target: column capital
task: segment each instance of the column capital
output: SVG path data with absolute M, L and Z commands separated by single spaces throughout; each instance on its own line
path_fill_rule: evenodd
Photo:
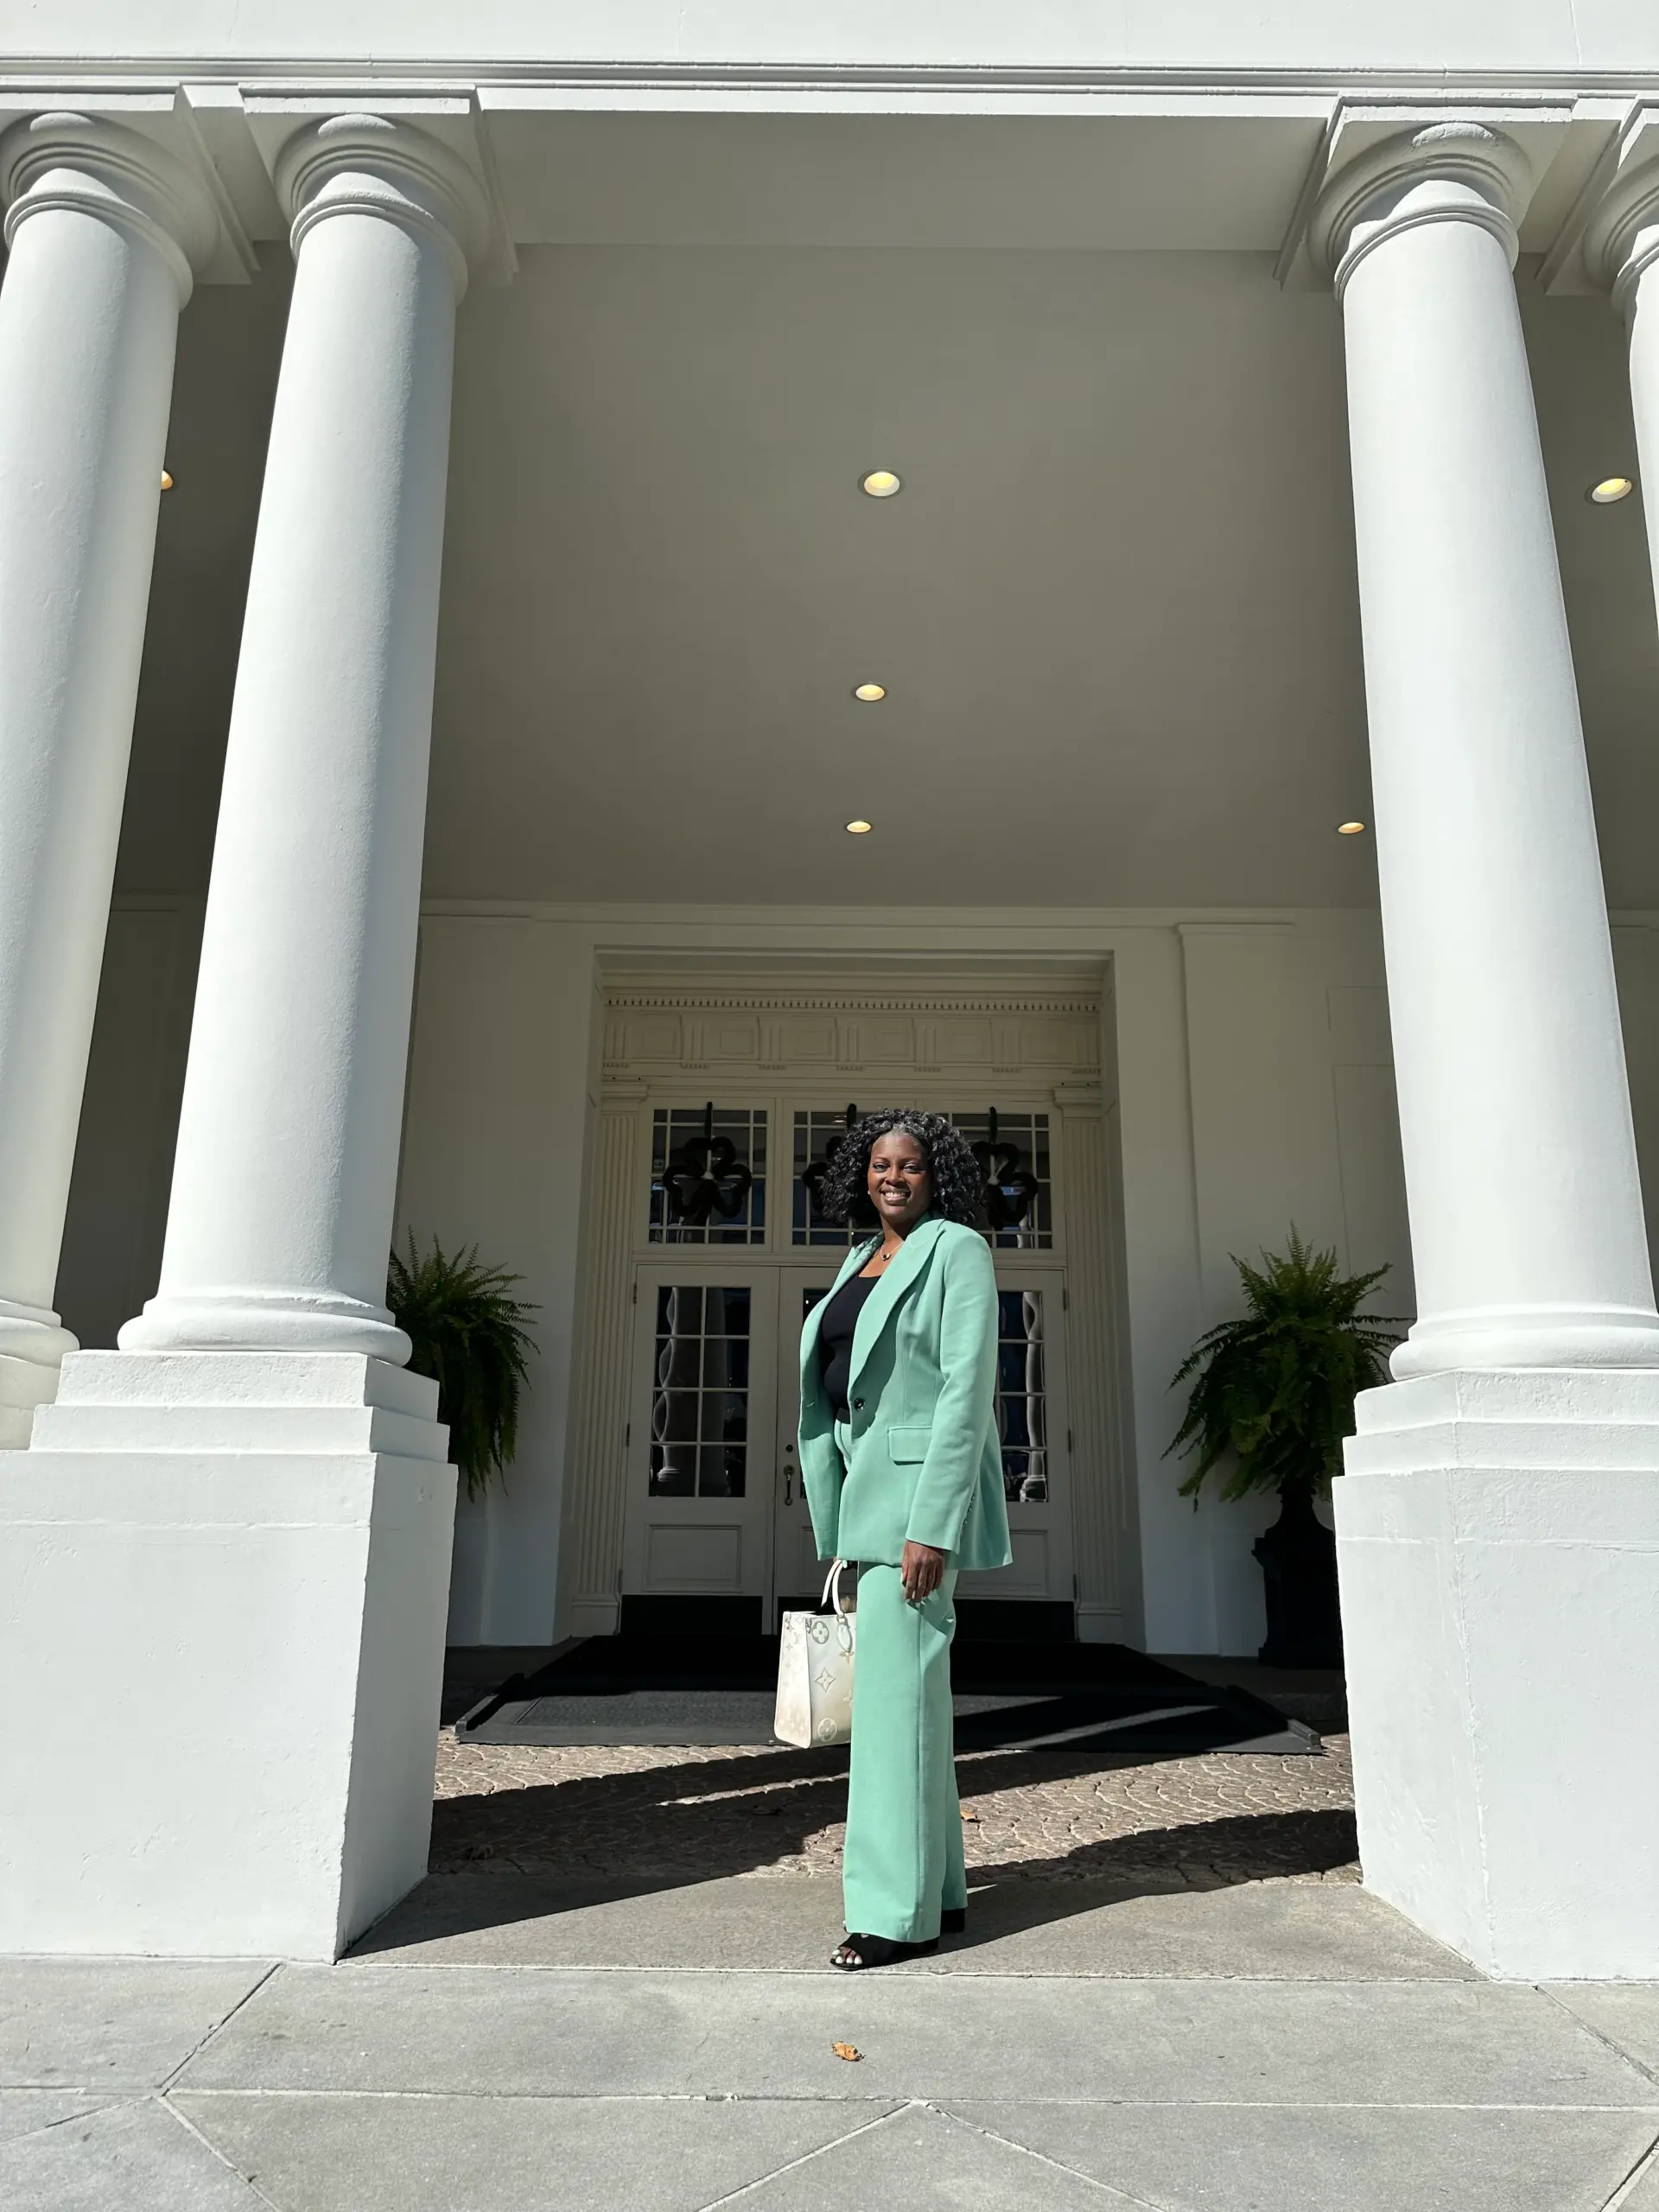
M 1646 271 L 1659 263 L 1659 148 L 1649 137 L 1650 152 L 1620 173 L 1607 190 L 1586 227 L 1581 254 L 1585 272 L 1598 286 L 1611 290 L 1616 308 L 1627 316 L 1634 310 L 1637 286 Z
M 1502 244 L 1512 267 L 1519 251 L 1518 219 L 1531 195 L 1532 166 L 1522 148 L 1503 132 L 1473 119 L 1447 119 L 1408 130 L 1370 149 L 1332 175 L 1319 194 L 1307 233 L 1313 264 L 1342 293 L 1358 263 L 1383 242 L 1414 228 L 1437 222 L 1459 221 L 1485 229 Z
M 41 212 L 75 210 L 142 238 L 157 252 L 173 275 L 182 306 L 212 257 L 219 238 L 219 213 L 204 186 L 165 148 L 124 124 L 70 111 L 51 111 L 21 120 L 0 137 L 0 198 L 7 205 L 3 233 L 9 250 L 28 217 Z
M 277 193 L 290 219 L 290 243 L 296 256 L 305 236 L 321 221 L 338 214 L 369 215 L 391 222 L 436 246 L 448 268 L 458 298 L 488 251 L 491 230 L 490 211 L 480 183 L 461 156 L 428 132 L 372 111 L 329 116 L 302 130 L 283 146 L 274 170 Z

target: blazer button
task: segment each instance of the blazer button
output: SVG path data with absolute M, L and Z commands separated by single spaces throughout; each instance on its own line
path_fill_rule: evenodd
M 861 1397 L 857 1397 L 851 1402 L 854 1411 L 861 1411 L 864 1409 L 865 1401 Z

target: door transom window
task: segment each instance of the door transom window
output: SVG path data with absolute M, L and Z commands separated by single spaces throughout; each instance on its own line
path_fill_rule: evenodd
M 720 1107 L 711 1103 L 701 1108 L 657 1108 L 653 1113 L 648 1241 L 654 1244 L 760 1245 L 766 1242 L 766 1111 L 760 1107 Z
M 1033 1111 L 1007 1113 L 987 1109 L 946 1110 L 945 1116 L 969 1141 L 984 1179 L 983 1206 L 987 1239 L 997 1249 L 1047 1249 L 1054 1243 L 1049 1115 Z M 791 1242 L 794 1247 L 841 1247 L 874 1230 L 876 1217 L 867 1202 L 856 1206 L 848 1224 L 833 1223 L 820 1209 L 823 1182 L 859 1111 L 851 1104 L 844 1109 L 796 1109 L 793 1119 Z

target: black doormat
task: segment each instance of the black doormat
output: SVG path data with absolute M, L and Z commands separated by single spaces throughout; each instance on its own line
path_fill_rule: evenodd
M 1205 1684 L 1122 1645 L 997 1642 L 957 1647 L 951 1657 L 958 1751 L 998 1749 L 1059 1754 L 1187 1755 L 1217 1750 L 1296 1755 L 1320 1750 L 1319 1736 L 1243 1690 Z M 474 1707 L 456 1726 L 461 1741 L 556 1746 L 772 1745 L 779 1639 L 755 1636 L 683 1640 L 625 1634 L 577 1641 L 531 1675 L 515 1675 Z
M 620 1602 L 620 1632 L 626 1637 L 739 1638 L 760 1635 L 763 1607 L 760 1596 L 721 1597 L 624 1595 Z M 1075 1641 L 1075 1610 L 1071 1603 L 966 1598 L 957 1601 L 956 1648 L 982 1640 L 1060 1642 Z M 814 1610 L 820 1598 L 817 1587 L 785 1597 L 785 1610 Z

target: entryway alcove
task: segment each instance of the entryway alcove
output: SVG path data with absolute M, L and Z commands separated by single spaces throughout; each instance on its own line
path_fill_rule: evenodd
M 700 1627 L 709 1635 L 769 1633 L 782 1606 L 816 1599 L 818 1567 L 794 1458 L 799 1329 L 839 1267 L 850 1232 L 818 1211 L 817 1184 L 851 1113 L 899 1102 L 947 1114 L 980 1150 L 1001 1303 L 998 1409 L 1015 1561 L 1011 1569 L 962 1582 L 964 1630 L 1117 1641 L 1135 1611 L 1135 1508 L 1128 1462 L 1109 965 L 1102 963 L 883 964 L 864 958 L 836 963 L 612 969 L 605 981 L 601 1100 L 590 1159 L 575 1403 L 563 1521 L 567 1633 Z

